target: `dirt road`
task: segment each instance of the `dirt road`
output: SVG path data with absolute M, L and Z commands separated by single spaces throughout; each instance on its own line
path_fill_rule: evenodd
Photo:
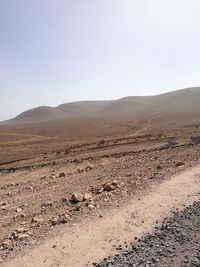
M 116 247 L 125 241 L 128 243 L 133 241 L 135 237 L 140 238 L 145 234 L 151 232 L 155 226 L 161 224 L 163 219 L 170 214 L 171 210 L 181 209 L 186 205 L 191 204 L 199 198 L 200 188 L 200 166 L 197 166 L 171 178 L 159 185 L 153 186 L 147 191 L 141 193 L 129 202 L 125 203 L 123 207 L 119 207 L 104 214 L 98 219 L 86 219 L 63 231 L 56 237 L 46 241 L 41 245 L 26 253 L 17 257 L 9 262 L 2 264 L 5 267 L 14 267 L 18 266 L 23 267 L 27 266 L 32 267 L 50 267 L 54 267 L 58 266 L 63 267 L 81 267 L 92 266 L 92 262 L 100 261 L 105 257 L 116 253 Z

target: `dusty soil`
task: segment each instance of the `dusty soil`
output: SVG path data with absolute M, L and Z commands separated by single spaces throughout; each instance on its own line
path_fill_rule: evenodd
M 152 230 L 155 224 L 160 224 L 173 208 L 180 208 L 184 205 L 191 204 L 197 199 L 199 191 L 199 167 L 200 145 L 191 143 L 190 136 L 197 135 L 196 128 L 178 129 L 174 132 L 166 131 L 165 134 L 156 132 L 146 133 L 148 126 L 143 127 L 134 134 L 102 139 L 78 140 L 37 140 L 5 142 L 0 143 L 4 153 L 1 157 L 0 176 L 0 257 L 3 266 L 91 266 L 92 262 L 114 253 L 115 247 L 124 241 L 131 242 L 134 236 L 142 236 Z M 71 145 L 66 148 L 67 141 Z
M 92 215 L 85 217 L 83 221 L 69 227 L 60 229 L 57 237 L 52 238 L 22 257 L 18 257 L 4 265 L 7 266 L 91 266 L 92 262 L 114 253 L 120 244 L 125 241 L 127 245 L 135 239 L 135 237 L 140 238 L 146 233 L 150 232 L 154 229 L 155 225 L 159 226 L 162 221 L 172 210 L 181 209 L 186 205 L 192 204 L 196 200 L 198 200 L 200 191 L 200 166 L 193 168 L 169 179 L 159 185 L 153 185 L 150 190 L 146 190 L 137 194 L 133 199 L 128 201 L 119 208 L 116 207 L 109 211 L 92 211 L 96 215 L 101 215 L 100 218 L 95 217 L 91 219 Z
M 110 266 L 123 267 L 134 266 L 132 267 L 141 266 L 152 266 L 157 267 L 161 266 L 184 267 L 190 266 L 191 267 L 196 267 L 200 266 L 200 236 L 199 232 L 200 218 L 200 200 L 187 207 L 182 212 L 177 212 L 171 217 L 165 220 L 160 228 L 157 227 L 153 234 L 149 234 L 145 236 L 134 245 L 125 245 L 126 249 L 121 253 L 119 253 L 112 257 L 109 257 L 99 264 L 94 263 L 94 266 L 101 267 Z M 116 249 L 121 250 L 123 246 L 120 246 Z

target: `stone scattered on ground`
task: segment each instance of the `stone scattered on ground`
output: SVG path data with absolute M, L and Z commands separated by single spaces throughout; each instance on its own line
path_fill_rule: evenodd
M 45 221 L 41 218 L 35 217 L 34 217 L 33 216 L 32 223 L 41 224 Z
M 84 202 L 85 201 L 93 199 L 92 198 L 92 194 L 90 193 L 85 193 L 83 197 Z
M 63 172 L 61 172 L 60 174 L 59 172 L 59 176 L 60 178 L 65 177 L 65 173 Z
M 28 161 L 26 165 L 22 162 L 9 164 L 5 166 L 8 170 L 0 172 L 1 179 L 0 191 L 1 195 L 0 208 L 1 225 L 0 238 L 0 257 L 6 261 L 9 257 L 13 257 L 27 245 L 31 243 L 37 244 L 42 240 L 51 236 L 51 232 L 62 228 L 61 224 L 73 221 L 74 224 L 80 220 L 84 221 L 87 216 L 91 218 L 100 216 L 114 207 L 118 207 L 128 201 L 139 191 L 161 182 L 165 179 L 199 163 L 199 156 L 200 146 L 189 144 L 168 149 L 161 146 L 153 147 L 149 147 L 135 151 L 133 146 L 129 147 L 127 151 L 120 147 L 114 153 L 113 150 L 96 152 L 86 155 L 76 155 L 66 161 L 62 160 L 58 162 L 52 161 L 46 165 L 38 163 L 34 164 Z M 63 216 L 69 212 L 70 216 Z M 4 241 L 3 248 L 1 246 Z M 54 225 L 58 227 L 51 227 Z M 19 228 L 26 228 L 23 230 Z
M 72 194 L 72 195 L 71 199 L 73 203 L 78 203 L 83 201 L 83 195 L 79 193 L 76 193 Z
M 111 191 L 116 190 L 118 186 L 118 182 L 115 180 L 109 183 L 106 183 L 104 186 L 104 191 Z
M 178 162 L 174 165 L 177 167 L 180 167 L 185 165 L 184 162 Z
M 66 223 L 71 220 L 70 215 L 66 214 L 61 214 L 63 215 L 58 215 L 53 217 L 50 219 L 50 223 L 54 226 L 59 224 L 63 224 Z
M 93 167 L 89 165 L 89 167 L 88 165 L 85 169 L 86 172 L 92 170 L 93 168 Z

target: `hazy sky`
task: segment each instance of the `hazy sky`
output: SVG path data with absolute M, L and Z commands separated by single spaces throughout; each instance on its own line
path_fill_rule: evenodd
M 41 105 L 50 105 L 55 106 L 62 103 L 80 100 L 109 99 L 114 99 L 129 95 L 149 95 L 173 90 L 181 88 L 200 85 L 200 0 L 194 0 L 0 0 L 0 120 L 9 118 L 27 109 Z

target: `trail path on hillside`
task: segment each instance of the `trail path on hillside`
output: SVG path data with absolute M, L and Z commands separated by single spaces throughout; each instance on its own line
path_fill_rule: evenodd
M 151 127 L 151 119 L 149 119 L 148 118 L 147 123 L 143 128 L 138 130 L 134 133 L 129 136 L 134 137 L 147 130 Z
M 20 255 L 13 260 L 2 265 L 5 267 L 12 267 L 16 266 L 25 267 L 54 267 L 59 266 L 64 267 L 81 267 L 92 266 L 92 262 L 101 260 L 105 257 L 116 253 L 114 245 L 122 244 L 124 241 L 129 242 L 133 241 L 135 236 L 139 238 L 145 234 L 152 231 L 155 226 L 160 224 L 165 217 L 169 215 L 171 210 L 181 209 L 199 199 L 200 187 L 200 165 L 169 179 L 161 184 L 151 188 L 141 196 L 131 200 L 129 203 L 125 203 L 123 207 L 110 211 L 101 218 L 94 220 L 87 219 L 69 228 L 62 234 L 52 239 L 45 241 L 44 244 L 35 248 L 24 255 Z

